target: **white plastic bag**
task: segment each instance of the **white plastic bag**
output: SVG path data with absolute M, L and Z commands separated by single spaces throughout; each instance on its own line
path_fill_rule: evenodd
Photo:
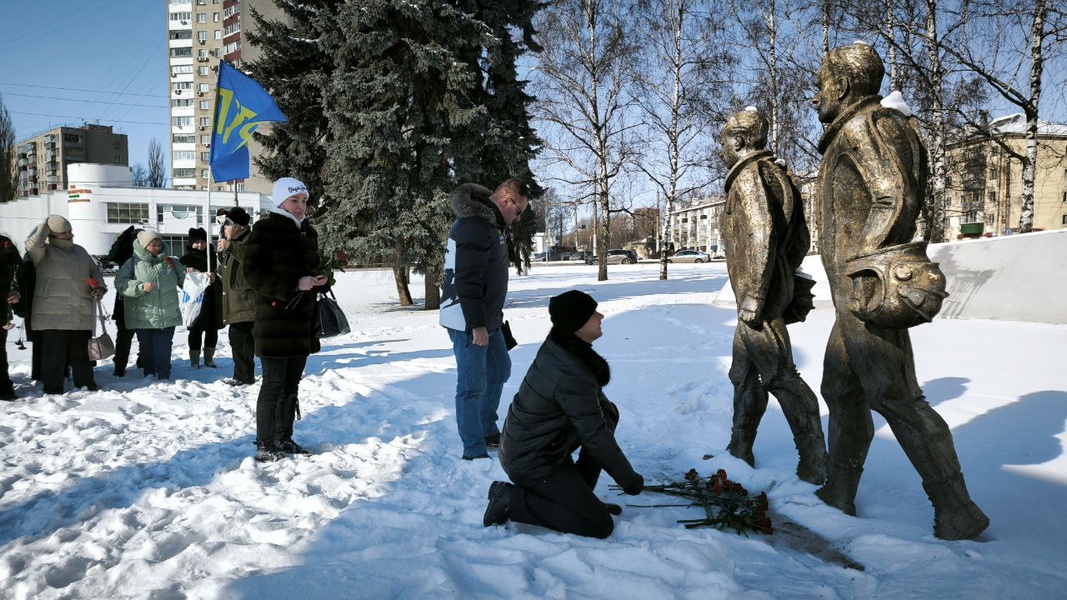
M 183 325 L 187 328 L 193 324 L 199 315 L 203 302 L 205 292 L 210 284 L 209 278 L 206 273 L 194 272 L 188 272 L 185 276 L 184 283 L 179 293 L 179 305 L 183 320 Z

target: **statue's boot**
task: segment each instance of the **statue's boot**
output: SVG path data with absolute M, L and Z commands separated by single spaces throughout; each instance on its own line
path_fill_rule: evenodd
M 971 499 L 967 490 L 962 474 L 958 472 L 947 478 L 935 481 L 923 481 L 923 487 L 934 507 L 934 532 L 936 537 L 946 540 L 974 539 L 988 527 L 989 519 Z
M 828 505 L 838 509 L 850 516 L 856 516 L 855 499 L 859 483 L 863 470 L 862 466 L 845 461 L 841 461 L 830 459 L 828 465 L 826 483 L 816 491 L 816 496 Z
M 817 433 L 807 433 L 793 438 L 800 457 L 796 473 L 801 480 L 817 485 L 821 485 L 826 481 L 827 473 L 827 457 L 821 430 Z
M 754 468 L 754 459 L 753 448 L 756 432 L 754 429 L 739 427 L 733 427 L 731 439 L 727 449 L 730 454 L 744 461 Z

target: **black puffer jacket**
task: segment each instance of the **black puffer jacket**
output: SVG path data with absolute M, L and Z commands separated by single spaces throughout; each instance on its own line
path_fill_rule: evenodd
M 246 244 L 245 260 L 242 265 L 246 282 L 256 293 L 256 311 L 253 331 L 256 353 L 259 357 L 282 358 L 305 356 L 319 351 L 320 345 L 313 332 L 313 325 L 317 316 L 317 294 L 315 290 L 302 292 L 296 288 L 300 278 L 312 275 L 319 264 L 318 234 L 306 218 L 298 228 L 294 219 L 284 215 L 273 213 L 256 222 Z
M 541 347 L 510 406 L 501 437 L 499 456 L 503 469 L 517 483 L 534 484 L 543 480 L 580 446 L 592 454 L 608 474 L 623 488 L 639 485 L 641 480 L 616 442 L 612 428 L 618 418 L 617 410 L 601 391 L 610 378 L 608 364 L 589 345 L 571 334 L 560 334 L 554 329 Z

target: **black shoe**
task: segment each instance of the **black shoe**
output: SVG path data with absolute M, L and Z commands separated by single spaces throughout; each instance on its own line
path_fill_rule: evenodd
M 6 390 L 0 391 L 0 400 L 7 401 L 13 401 L 18 399 L 18 397 L 13 390 L 8 390 L 4 389 Z
M 604 502 L 604 506 L 611 515 L 618 516 L 622 514 L 623 510 L 621 506 L 617 504 Z
M 483 517 L 483 527 L 488 527 L 496 525 L 503 525 L 508 522 L 511 496 L 513 485 L 509 483 L 498 481 L 494 481 L 491 485 L 488 492 L 488 505 Z
M 126 367 L 120 367 L 116 366 L 113 372 L 113 376 L 118 377 L 124 377 L 126 371 Z
M 302 447 L 290 438 L 276 443 L 274 447 L 276 450 L 288 454 L 311 455 L 311 452 Z
M 478 455 L 472 456 L 463 456 L 462 459 L 466 461 L 472 461 L 478 459 L 488 459 L 491 457 L 486 453 Z
M 500 434 L 496 433 L 485 437 L 485 445 L 489 448 L 499 448 L 500 442 Z
M 285 458 L 285 454 L 277 448 L 275 444 L 266 444 L 258 442 L 256 444 L 256 452 L 253 459 L 257 462 L 274 462 Z

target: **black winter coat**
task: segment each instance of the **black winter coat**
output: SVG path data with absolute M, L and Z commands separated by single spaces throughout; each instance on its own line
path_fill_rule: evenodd
M 320 350 L 320 343 L 314 335 L 314 324 L 317 318 L 317 294 L 315 290 L 302 292 L 296 288 L 300 278 L 313 275 L 320 262 L 317 233 L 306 218 L 298 228 L 294 219 L 272 212 L 269 216 L 256 222 L 246 244 L 245 259 L 242 266 L 246 282 L 256 293 L 256 310 L 253 331 L 256 353 L 259 357 L 278 358 L 305 357 Z
M 640 478 L 616 442 L 612 425 L 617 422 L 617 410 L 603 393 L 602 388 L 610 377 L 607 363 L 589 345 L 571 334 L 558 334 L 554 329 L 538 352 L 509 408 L 501 437 L 499 458 L 506 473 L 516 483 L 535 484 L 545 479 L 580 446 L 592 455 L 610 476 L 622 487 L 640 485 Z

